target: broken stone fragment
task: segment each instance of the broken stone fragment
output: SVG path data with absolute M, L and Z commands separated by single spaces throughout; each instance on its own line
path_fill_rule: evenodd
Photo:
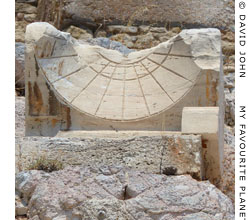
M 37 9 L 36 7 L 26 3 L 20 3 L 16 2 L 15 5 L 15 11 L 20 13 L 29 14 L 35 14 L 37 13 Z
M 23 201 L 19 199 L 16 199 L 15 204 L 15 215 L 18 216 L 22 216 L 27 215 L 28 209 L 27 204 Z
M 31 22 L 35 22 L 37 15 L 35 14 L 28 14 L 24 15 L 24 20 L 31 23 Z
M 20 42 L 16 42 L 15 45 L 15 86 L 18 92 L 24 91 L 25 83 L 25 67 L 24 60 L 25 48 L 25 44 Z
M 132 34 L 136 34 L 138 31 L 138 27 L 134 26 L 130 26 L 114 25 L 109 25 L 107 28 L 107 32 L 113 33 L 114 34 L 123 33 Z
M 90 30 L 85 30 L 81 28 L 73 26 L 72 24 L 70 27 L 66 29 L 66 32 L 70 33 L 72 37 L 77 38 L 75 39 L 86 40 L 93 38 L 93 35 Z

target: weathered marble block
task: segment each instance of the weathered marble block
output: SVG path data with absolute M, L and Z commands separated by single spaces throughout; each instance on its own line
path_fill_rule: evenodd
M 223 113 L 223 80 L 221 68 L 221 56 L 220 33 L 218 29 L 199 29 L 185 30 L 168 41 L 150 49 L 133 52 L 125 56 L 118 52 L 96 46 L 84 45 L 72 38 L 70 34 L 59 31 L 47 23 L 40 23 L 28 24 L 26 32 L 26 59 L 25 63 L 26 95 L 26 136 L 55 136 L 59 131 L 82 130 L 116 130 L 181 131 L 182 111 L 184 107 L 211 106 L 219 106 Z
M 205 178 L 210 180 L 213 184 L 218 184 L 219 181 L 223 172 L 223 168 L 222 164 L 224 152 L 224 128 L 223 123 L 224 117 L 221 115 L 218 107 L 186 107 L 183 109 L 182 122 L 182 134 L 198 134 L 202 136 L 202 155 L 205 174 Z

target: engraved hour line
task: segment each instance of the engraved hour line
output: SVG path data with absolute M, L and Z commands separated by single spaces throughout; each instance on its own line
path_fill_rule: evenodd
M 98 75 L 100 75 L 101 72 L 108 66 L 109 62 L 102 68 L 103 69 L 99 72 L 95 71 L 96 73 L 96 75 L 91 79 L 87 85 L 83 88 L 82 89 L 78 94 L 76 97 L 74 97 L 70 103 L 74 103 L 73 102 L 78 96 L 79 98 L 79 96 L 92 82 L 96 79 Z
M 143 66 L 148 72 L 149 73 L 151 73 L 157 70 L 160 66 L 161 65 L 157 64 L 157 67 L 150 72 L 142 62 L 141 63 Z M 171 45 L 169 50 L 167 54 L 166 55 L 166 56 L 161 62 L 162 65 L 166 60 L 172 49 L 172 45 Z M 147 58 L 149 60 L 148 56 L 146 59 L 145 57 L 145 61 Z M 153 63 L 155 63 L 154 61 Z
M 122 104 L 122 121 L 124 119 L 124 115 L 125 101 L 125 90 L 126 76 L 127 70 L 128 69 L 124 68 L 123 83 L 123 89 Z
M 144 67 L 155 81 L 166 94 L 171 100 L 173 103 L 174 101 L 173 100 L 167 92 L 157 80 L 153 75 L 146 67 L 143 63 L 142 64 Z
M 140 76 L 137 77 L 140 79 L 144 77 L 148 76 L 148 72 L 147 74 Z M 123 81 L 123 79 L 117 78 L 112 78 L 112 80 Z M 131 79 L 126 79 L 126 81 L 136 80 L 138 78 L 129 78 Z M 101 74 L 103 77 L 109 78 L 111 77 L 103 74 Z
M 103 55 L 99 52 L 98 53 L 102 58 L 106 60 L 110 63 L 121 64 L 118 62 L 116 62 L 109 59 Z
M 50 83 L 52 83 L 52 84 L 58 81 L 60 81 L 60 80 L 72 75 L 73 74 L 81 70 L 83 68 L 81 67 L 76 70 L 68 74 L 61 77 L 62 78 L 57 79 Z
M 55 39 L 50 53 L 50 57 L 52 57 L 56 43 L 56 41 Z
M 125 63 L 121 63 L 119 62 L 113 61 L 109 59 L 100 53 L 98 53 L 102 58 L 110 62 L 111 63 L 120 64 L 121 66 L 128 65 L 132 65 L 136 63 L 138 63 L 145 59 L 153 53 L 150 53 L 146 56 L 134 62 L 123 64 Z
M 174 54 L 170 54 L 167 56 L 171 56 L 182 57 L 193 58 L 193 56 L 185 55 Z M 161 55 L 168 55 L 164 53 L 155 52 L 152 54 Z
M 168 57 L 168 56 L 171 52 L 173 45 L 171 45 L 167 55 L 166 56 L 163 60 L 160 65 L 158 64 L 156 65 L 158 65 L 155 69 L 150 72 L 145 65 L 141 62 L 142 65 L 151 76 L 160 87 L 166 94 L 174 104 L 174 101 L 164 88 L 162 86 L 154 76 L 152 73 L 153 72 L 158 69 L 161 65 L 161 64 L 165 62 Z M 150 59 L 148 58 L 147 58 L 148 60 Z
M 116 65 L 113 71 L 107 86 L 106 87 L 106 88 L 102 97 L 98 106 L 94 115 L 96 115 L 99 110 L 102 103 L 105 95 L 106 95 L 106 91 L 107 92 L 111 82 L 113 76 L 116 70 L 117 66 L 118 65 Z
M 133 67 L 135 71 L 137 78 L 140 88 L 142 94 L 145 104 L 146 107 L 148 112 L 148 115 L 150 115 L 150 113 L 148 105 L 143 91 L 140 80 L 139 80 L 137 71 L 134 65 L 133 66 Z
M 146 58 L 149 60 L 154 63 L 167 70 L 182 78 L 192 83 L 193 83 L 193 82 L 185 77 L 174 71 L 170 69 L 169 69 L 161 64 L 163 63 L 163 62 L 160 64 L 153 60 L 149 58 Z

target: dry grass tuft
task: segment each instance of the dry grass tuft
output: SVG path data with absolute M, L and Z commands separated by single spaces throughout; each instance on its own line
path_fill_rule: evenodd
M 27 169 L 30 170 L 42 170 L 46 172 L 50 172 L 57 171 L 63 169 L 63 163 L 61 161 L 54 159 L 49 159 L 44 156 L 41 156 L 41 157 L 34 161 Z

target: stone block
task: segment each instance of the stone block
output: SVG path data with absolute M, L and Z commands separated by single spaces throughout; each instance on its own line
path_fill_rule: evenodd
M 219 106 L 223 109 L 223 78 L 221 68 L 221 56 L 220 33 L 218 29 L 203 29 L 185 30 L 168 41 L 149 49 L 132 52 L 126 55 L 120 53 L 116 51 L 80 43 L 67 33 L 61 32 L 47 23 L 39 22 L 28 25 L 26 33 L 26 61 L 25 65 L 26 122 L 26 135 L 54 136 L 59 130 L 130 130 L 181 131 L 182 108 L 188 106 Z
M 204 166 L 205 173 L 205 177 L 215 184 L 218 184 L 222 174 L 223 170 L 222 163 L 223 159 L 224 137 L 224 122 L 223 124 L 224 115 L 218 107 L 186 107 L 183 109 L 182 122 L 182 134 L 198 134 L 202 136 L 202 155 Z
M 114 34 L 121 33 L 136 34 L 138 31 L 138 27 L 134 26 L 130 26 L 114 25 L 109 25 L 107 28 L 107 32 L 110 32 Z
M 82 165 L 88 167 L 98 166 L 121 165 L 125 167 L 130 168 L 149 173 L 159 173 L 167 175 L 174 175 L 189 174 L 200 181 L 204 176 L 201 155 L 201 135 L 181 135 L 180 133 L 158 132 L 152 132 L 110 131 L 68 131 L 66 132 L 60 132 L 57 136 L 52 138 L 38 137 L 33 137 L 17 138 L 16 142 L 21 146 L 16 149 L 17 163 L 21 161 L 24 170 L 28 167 L 37 159 L 43 155 L 45 158 L 62 161 L 64 166 L 71 165 Z

